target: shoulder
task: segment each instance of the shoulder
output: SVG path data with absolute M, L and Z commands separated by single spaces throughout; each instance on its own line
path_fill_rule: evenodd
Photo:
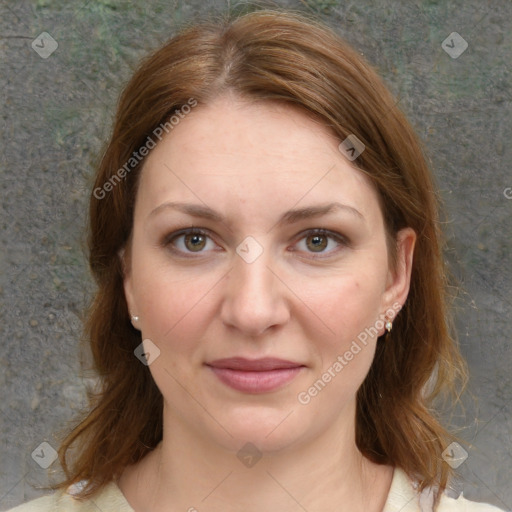
M 55 510 L 56 500 L 55 502 L 54 494 L 50 496 L 45 496 L 15 507 L 7 512 L 43 512 Z
M 421 493 L 417 492 L 415 483 L 410 479 L 404 471 L 399 468 L 395 468 L 391 486 L 383 512 L 432 512 L 433 508 L 433 493 L 431 489 L 427 489 Z M 444 494 L 442 494 L 435 512 L 505 512 L 502 510 L 489 504 L 470 501 L 464 498 L 462 494 L 456 499 Z
M 7 512 L 98 512 L 99 509 L 103 512 L 134 512 L 126 500 L 118 486 L 112 481 L 101 491 L 90 499 L 84 500 L 78 500 L 72 495 L 79 489 L 79 484 L 70 488 L 66 491 L 58 491 L 53 494 L 39 498 L 18 506 Z
M 446 495 L 443 495 L 438 506 L 437 512 L 504 512 L 503 510 L 489 504 L 470 501 L 464 498 L 462 494 L 456 499 L 452 498 Z

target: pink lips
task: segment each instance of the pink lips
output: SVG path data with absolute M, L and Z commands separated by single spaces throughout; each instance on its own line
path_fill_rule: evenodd
M 292 380 L 300 371 L 305 366 L 298 363 L 275 358 L 267 358 L 251 360 L 240 357 L 220 359 L 207 364 L 221 381 L 225 384 L 236 390 L 249 393 L 260 393 L 272 391 L 279 388 Z

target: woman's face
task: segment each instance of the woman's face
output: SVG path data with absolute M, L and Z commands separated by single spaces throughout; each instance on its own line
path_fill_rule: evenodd
M 275 450 L 312 439 L 329 429 L 353 428 L 356 392 L 370 369 L 378 336 L 384 333 L 384 316 L 392 317 L 406 300 L 415 235 L 409 228 L 398 234 L 398 269 L 390 269 L 383 219 L 376 193 L 367 178 L 340 153 L 339 142 L 326 129 L 293 108 L 266 103 L 248 103 L 225 96 L 206 106 L 197 106 L 150 153 L 144 165 L 136 200 L 131 251 L 124 283 L 130 314 L 136 315 L 150 363 L 149 368 L 164 398 L 164 421 L 179 423 L 189 431 L 233 450 L 250 441 L 261 449 Z

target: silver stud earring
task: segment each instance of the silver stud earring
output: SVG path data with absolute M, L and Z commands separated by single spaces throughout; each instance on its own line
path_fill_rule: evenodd
M 139 320 L 139 316 L 133 315 L 131 317 L 131 322 L 133 323 L 137 323 Z
M 393 324 L 392 323 L 390 320 L 387 320 L 385 324 L 385 327 L 388 333 L 391 332 Z

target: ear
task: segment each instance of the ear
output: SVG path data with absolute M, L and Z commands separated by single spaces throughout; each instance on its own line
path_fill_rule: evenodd
M 383 296 L 383 310 L 396 309 L 397 302 L 401 307 L 405 302 L 409 293 L 412 269 L 414 249 L 417 236 L 413 229 L 408 227 L 401 230 L 397 233 L 396 240 L 396 268 L 389 268 L 386 289 Z
M 138 312 L 133 291 L 133 287 L 131 269 L 129 250 L 127 252 L 125 247 L 124 247 L 118 251 L 118 256 L 121 264 L 123 276 L 123 285 L 125 297 L 127 304 L 130 317 Z

